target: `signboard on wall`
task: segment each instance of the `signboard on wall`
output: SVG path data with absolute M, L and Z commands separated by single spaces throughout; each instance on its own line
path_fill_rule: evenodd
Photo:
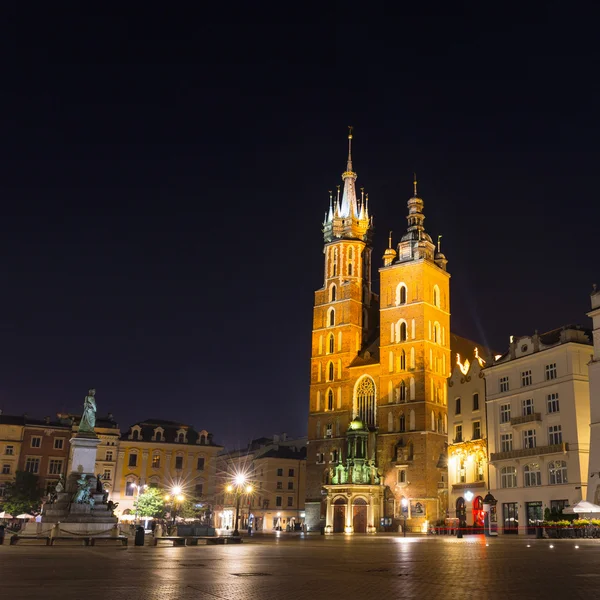
M 410 505 L 411 518 L 421 517 L 425 517 L 425 504 L 417 500 L 411 500 Z

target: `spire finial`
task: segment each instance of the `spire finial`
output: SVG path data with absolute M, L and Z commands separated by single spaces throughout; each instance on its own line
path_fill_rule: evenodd
M 413 183 L 414 193 L 414 197 L 417 197 L 417 179 L 416 172 L 414 172 L 413 175 Z
M 391 250 L 392 246 L 392 232 L 390 229 L 389 234 L 389 246 L 388 246 Z
M 352 148 L 353 130 L 353 126 L 348 126 L 349 133 L 348 134 L 348 152 L 347 167 L 347 171 L 352 171 L 352 156 L 351 152 Z
M 437 244 L 437 252 L 440 253 L 441 251 L 441 241 L 442 235 L 438 235 Z

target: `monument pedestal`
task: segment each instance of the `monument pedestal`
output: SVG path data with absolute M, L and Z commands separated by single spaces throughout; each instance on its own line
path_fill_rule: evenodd
M 71 473 L 67 476 L 64 489 L 56 494 L 55 502 L 44 504 L 40 523 L 27 523 L 24 530 L 24 535 L 85 535 L 109 537 L 118 533 L 117 520 L 107 501 L 107 493 L 97 491 L 97 478 L 95 474 L 96 451 L 100 441 L 94 433 L 79 433 L 70 440 L 72 451 Z M 82 480 L 87 491 L 84 498 L 79 498 L 82 488 Z

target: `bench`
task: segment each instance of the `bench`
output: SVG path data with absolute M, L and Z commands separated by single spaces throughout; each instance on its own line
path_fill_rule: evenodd
M 159 537 L 155 537 L 153 543 L 154 546 L 157 546 L 160 541 L 171 541 L 173 544 L 173 546 L 184 546 L 186 539 L 184 536 L 163 536 Z
M 90 545 L 95 546 L 97 542 L 112 541 L 116 541 L 120 542 L 124 546 L 128 545 L 128 536 L 118 535 L 120 536 L 106 537 L 90 537 Z
M 160 541 L 171 541 L 174 546 L 197 546 L 200 540 L 205 540 L 207 545 L 213 545 L 229 543 L 240 543 L 242 538 L 223 537 L 201 536 L 162 536 L 160 537 L 155 537 L 152 545 L 157 546 Z
M 45 536 L 23 535 L 13 535 L 10 539 L 10 545 L 15 545 L 21 540 L 44 540 L 46 546 L 51 545 L 51 541 L 50 536 Z

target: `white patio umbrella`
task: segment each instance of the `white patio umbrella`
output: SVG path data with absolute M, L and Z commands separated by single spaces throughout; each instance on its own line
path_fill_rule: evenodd
M 1 512 L 0 513 L 0 519 L 11 519 L 14 517 L 8 513 L 4 511 L 3 511 Z
M 576 504 L 563 510 L 562 512 L 568 514 L 600 514 L 600 506 L 583 500 Z
M 31 519 L 36 518 L 32 515 L 24 513 L 23 513 L 19 515 L 18 514 L 16 518 L 19 519 Z

